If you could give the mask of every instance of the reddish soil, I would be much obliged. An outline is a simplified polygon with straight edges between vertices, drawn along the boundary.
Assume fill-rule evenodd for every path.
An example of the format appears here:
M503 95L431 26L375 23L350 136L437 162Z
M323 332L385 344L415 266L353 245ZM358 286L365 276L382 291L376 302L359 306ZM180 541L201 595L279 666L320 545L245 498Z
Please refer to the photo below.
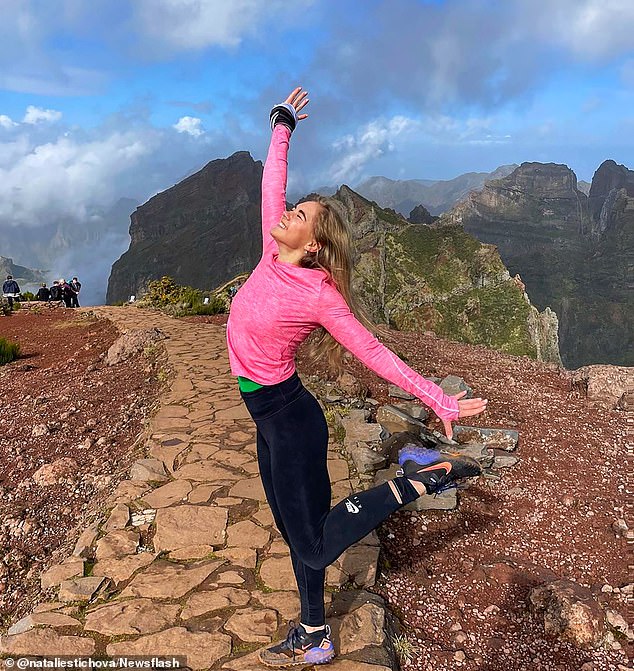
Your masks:
M69 532L96 515L105 499L135 458L133 446L160 388L155 376L158 363L142 356L112 367L102 363L102 356L118 336L116 328L109 322L95 319L91 315L64 309L47 309L39 313L23 309L8 317L0 317L0 336L18 342L21 347L21 358L0 368L0 555L0 619L6 623L31 610L33 604L39 597L39 573L53 562L55 551L67 550L77 535ZM41 466L66 458L59 465L59 477L32 478Z
M404 663L403 670L532 671L614 671L624 662L623 650L582 651L562 641L545 638L543 625L528 610L528 594L532 585L555 578L565 578L590 588L603 607L628 617L628 598L620 589L633 582L631 548L611 527L617 518L627 518L628 462L625 413L595 406L572 390L569 371L523 357L509 356L481 347L443 340L429 334L391 332L381 340L422 374L442 377L450 373L463 377L477 395L490 399L486 413L469 421L469 425L518 429L520 436L517 466L500 471L500 479L481 478L460 495L460 508L451 512L397 513L379 529L384 551L383 567L376 588L399 618L404 632L413 649L412 661ZM353 359L347 367L380 403L396 401L387 395L387 383ZM299 354L299 371L326 376ZM217 324L226 322L226 314L192 320ZM619 639L630 659L634 656L632 646Z

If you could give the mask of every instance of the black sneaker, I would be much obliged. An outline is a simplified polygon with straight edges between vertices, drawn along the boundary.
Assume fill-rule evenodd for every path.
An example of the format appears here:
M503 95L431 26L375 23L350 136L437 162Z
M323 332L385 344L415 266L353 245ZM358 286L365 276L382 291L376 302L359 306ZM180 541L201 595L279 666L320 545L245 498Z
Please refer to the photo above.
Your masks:
M457 481L466 478L480 475L482 471L480 464L473 458L457 453L441 452L411 445L407 445L400 451L398 460L403 469L396 474L423 483L428 494L438 494L448 489L457 488Z
M296 626L291 621L287 639L271 647L262 649L259 654L260 661L268 667L281 668L311 664L324 664L330 662L335 656L334 646L330 636L330 628L327 624L325 628L313 633L308 633L301 624Z

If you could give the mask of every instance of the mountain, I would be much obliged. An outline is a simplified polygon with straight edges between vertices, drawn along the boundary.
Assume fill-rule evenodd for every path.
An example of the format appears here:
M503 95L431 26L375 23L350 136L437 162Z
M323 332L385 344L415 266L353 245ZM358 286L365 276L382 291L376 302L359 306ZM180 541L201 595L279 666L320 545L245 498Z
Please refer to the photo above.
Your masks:
M466 173L450 180L393 180L383 177L373 177L356 186L355 190L366 198L376 202L382 207L389 207L406 216L419 204L423 204L432 215L437 215L451 208L471 191L481 189L487 180L504 177L512 172L518 166L514 165L499 166L493 173L480 173L474 172Z
M591 183L586 181L580 180L578 180L577 185L578 190L587 195L589 195L589 192L591 187Z
M357 255L355 285L374 320L404 329L429 330L466 342L486 344L512 354L524 354L550 361L559 361L556 315L549 311L539 314L516 281L512 280L493 247L479 243L459 226L438 227L409 222L394 211L386 210L343 185L333 197L342 205L354 235ZM262 164L243 151L226 158L210 162L200 171L149 200L132 214L130 249L112 266L107 295L108 303L126 300L131 294L140 295L150 280L169 275L179 283L209 290L252 268L259 262L261 247L259 206Z
M46 280L41 271L14 264L13 259L8 257L0 256L0 283L4 281L8 275L12 275L14 279L19 283L21 291L33 290L37 285Z
M634 366L634 277L634 172L610 160L604 162L595 172L588 196L578 189L576 176L567 166L558 164L524 163L506 178L488 182L480 192L474 193L442 217L443 223L460 225L479 240L496 246L510 274L520 274L532 300L539 309L552 308L559 317L559 338L564 365L575 368L592 362Z
M52 219L42 226L12 226L7 222L0 222L0 231L3 241L3 252L26 263L30 266L44 269L45 276L43 280L50 284L55 279L77 276L82 283L81 301L82 305L104 304L108 276L112 262L123 253L129 242L128 230L130 213L139 203L131 198L120 198L108 208L93 208L82 217L59 219Z

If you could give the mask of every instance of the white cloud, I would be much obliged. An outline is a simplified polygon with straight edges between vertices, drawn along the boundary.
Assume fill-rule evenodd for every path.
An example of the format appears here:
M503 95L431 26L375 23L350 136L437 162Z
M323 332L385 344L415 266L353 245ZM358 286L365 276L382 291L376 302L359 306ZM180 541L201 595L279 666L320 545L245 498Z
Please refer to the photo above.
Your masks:
M186 133L192 136L197 137L203 135L204 131L201 127L202 122L200 118L185 116L179 119L177 123L172 126L180 133Z
M49 109L45 109L30 105L27 109L23 119L23 123L35 125L40 122L55 122L61 119L62 113L59 111Z
M356 134L349 134L340 138L333 143L333 148L337 151L344 154L331 169L328 174L329 183L347 181L352 183L357 179L368 162L379 157L388 151L394 150L394 140L399 136L418 128L418 122L404 116L398 115L388 120L373 120L359 129Z
M0 127L7 129L17 126L18 124L12 120L9 116L5 115L0 115Z
M157 40L175 49L198 49L210 46L233 47L237 46L245 35L253 33L263 20L280 19L291 13L295 14L314 2L314 0L296 0L291 4L283 0L138 0L135 6L141 31L146 33L152 40Z

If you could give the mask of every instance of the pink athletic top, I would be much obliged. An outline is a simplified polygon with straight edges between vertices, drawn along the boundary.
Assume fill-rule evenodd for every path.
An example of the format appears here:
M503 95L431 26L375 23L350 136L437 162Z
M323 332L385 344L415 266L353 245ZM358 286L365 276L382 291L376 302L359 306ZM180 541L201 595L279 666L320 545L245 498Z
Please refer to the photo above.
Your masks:
M250 277L237 293L232 302L227 328L228 351L232 375L245 377L262 385L272 385L288 379L295 372L295 352L312 331L321 326L371 370L414 395L430 407L440 418L454 420L458 418L458 401L445 394L440 387L419 375L387 348L358 321L328 275L322 270L304 268L278 260L278 246L269 231L279 223L286 206L287 155L289 147L290 131L279 123L274 128L262 180L262 221L263 255Z

